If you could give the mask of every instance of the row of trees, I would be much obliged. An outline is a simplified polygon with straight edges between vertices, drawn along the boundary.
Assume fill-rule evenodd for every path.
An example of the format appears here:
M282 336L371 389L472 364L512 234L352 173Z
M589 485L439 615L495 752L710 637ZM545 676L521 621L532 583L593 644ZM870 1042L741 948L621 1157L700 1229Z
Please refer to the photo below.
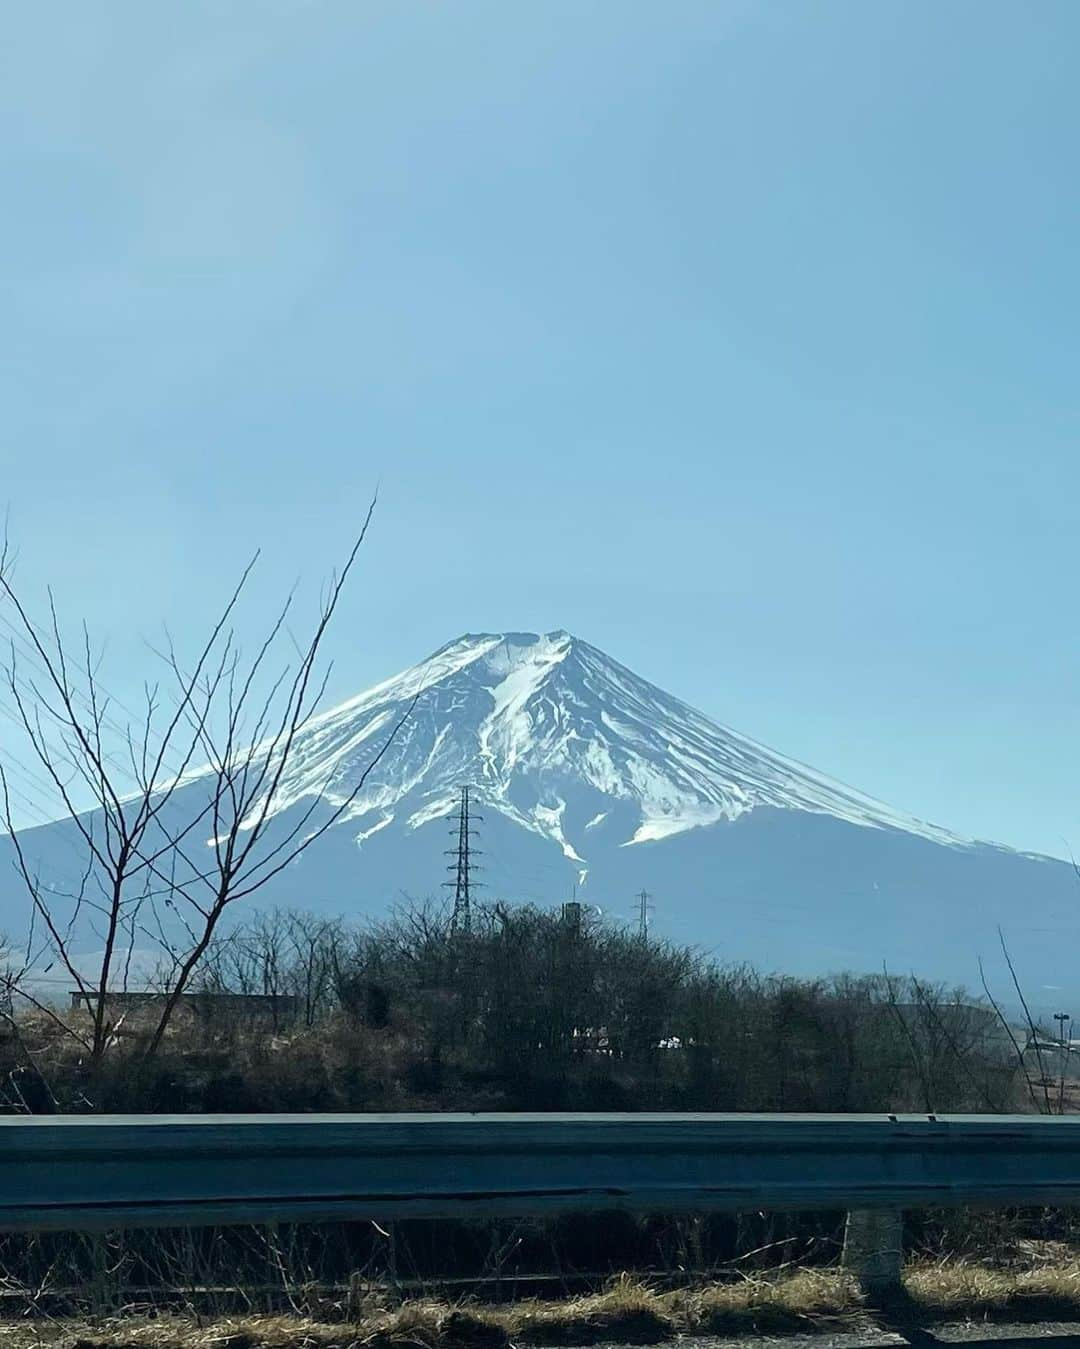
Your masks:
M1002 1110L1016 1105L1020 1066L991 1009L916 979L838 977L812 981L762 976L744 966L722 966L685 947L640 938L582 915L495 904L479 909L469 932L453 932L446 911L426 905L404 909L390 921L359 931L294 915L276 915L243 927L212 950L203 975L213 988L292 994L291 1015L309 1026L339 1022L402 1044L417 1095L475 1105L488 1093L496 1104L514 1108L589 1106L600 1108L816 1110Z
M637 937L598 922L528 907L494 905L478 909L470 931L453 931L447 912L427 905L403 909L389 921L360 929L295 912L264 915L212 939L154 1058L145 1053L160 1019L160 1005L107 1009L108 1049L96 1062L78 1051L79 1012L66 1013L64 1029L35 1009L11 1020L10 1069L34 1065L57 1108L148 1110L401 1109L620 1109L876 1111L1016 1109L1024 1083L1016 1059L991 1010L913 979L839 977L812 981L762 976L747 967L719 965L686 948ZM249 1002L221 994L261 995Z

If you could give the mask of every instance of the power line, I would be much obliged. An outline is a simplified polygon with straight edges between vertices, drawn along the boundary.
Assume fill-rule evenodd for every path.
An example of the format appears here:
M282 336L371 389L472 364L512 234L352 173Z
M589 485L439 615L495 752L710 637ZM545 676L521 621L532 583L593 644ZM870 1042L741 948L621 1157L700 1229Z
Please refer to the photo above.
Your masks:
M460 801L456 826L451 831L451 836L457 835L457 847L446 851L446 855L456 859L446 869L454 874L454 879L444 882L444 886L454 888L454 906L451 921L451 931L469 931L471 924L471 888L480 884L472 880L472 873L478 869L472 859L480 851L471 847L471 841L476 832L472 827L472 821L480 821L482 817L470 813L470 787L464 784L460 789Z

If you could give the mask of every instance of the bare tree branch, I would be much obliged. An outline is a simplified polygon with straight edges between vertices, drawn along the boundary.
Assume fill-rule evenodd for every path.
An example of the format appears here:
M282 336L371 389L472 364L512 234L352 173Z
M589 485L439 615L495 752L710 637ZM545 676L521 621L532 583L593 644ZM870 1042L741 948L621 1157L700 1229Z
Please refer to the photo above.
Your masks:
M75 658L70 657L55 596L47 590L47 621L39 626L13 581L13 552L5 536L0 552L0 602L13 616L2 620L14 633L3 674L28 748L63 805L84 861L66 922L56 909L65 892L43 886L19 838L7 775L0 763L4 819L13 841L16 869L31 900L31 919L91 1013L91 1030L85 1044L92 1061L99 1062L114 1037L107 1004L119 978L125 988L131 980L138 934L150 941L166 958L168 987L146 1053L154 1054L229 905L254 894L293 862L351 808L412 710L408 709L343 798L331 803L317 786L298 815L273 838L268 829L282 809L281 793L299 737L314 716L327 684L320 657L325 637L373 519L374 498L343 565L329 580L310 637L298 646L298 657L273 675L268 669L295 599L290 593L249 660L243 660L231 625L259 555L248 562L189 666L181 660L167 631L162 658L174 687L167 699L158 684L144 683L142 716L119 726L109 713L114 701L100 679L101 658L84 623ZM102 947L91 977L81 971L74 946L87 925L100 931ZM32 654L31 669L23 672L15 640ZM198 830L211 830L204 857L194 842Z

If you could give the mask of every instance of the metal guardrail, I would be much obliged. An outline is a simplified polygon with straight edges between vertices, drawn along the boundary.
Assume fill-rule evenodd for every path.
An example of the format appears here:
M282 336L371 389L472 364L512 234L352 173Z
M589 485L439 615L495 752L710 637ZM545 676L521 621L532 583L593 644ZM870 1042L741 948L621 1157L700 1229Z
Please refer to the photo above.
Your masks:
M83 1230L341 1219L518 1215L613 1209L664 1211L820 1209L893 1210L931 1205L1080 1204L1080 1118L947 1116L549 1115L393 1115L0 1117L0 1230Z

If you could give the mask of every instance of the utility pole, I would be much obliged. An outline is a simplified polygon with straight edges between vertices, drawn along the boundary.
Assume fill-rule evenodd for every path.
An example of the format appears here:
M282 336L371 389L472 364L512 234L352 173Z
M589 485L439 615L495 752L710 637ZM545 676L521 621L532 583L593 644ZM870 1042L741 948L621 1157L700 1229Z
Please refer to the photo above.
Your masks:
M1071 1047L1071 1014L1064 1012L1054 1014L1053 1019L1058 1023L1060 1068L1058 1099L1058 1114L1064 1114L1064 1098L1066 1077L1068 1065L1068 1057Z
M444 882L444 886L454 888L454 904L451 922L451 931L469 931L471 926L471 889L480 883L472 881L472 873L478 869L472 858L480 852L471 846L471 841L476 832L471 823L482 819L470 811L470 787L464 784L460 789L460 800L456 825L451 829L451 836L457 838L457 847L445 851L446 855L456 859L446 868L453 876L452 880Z
M648 938L649 922L650 894L643 888L637 896L639 903L638 936L644 943Z

